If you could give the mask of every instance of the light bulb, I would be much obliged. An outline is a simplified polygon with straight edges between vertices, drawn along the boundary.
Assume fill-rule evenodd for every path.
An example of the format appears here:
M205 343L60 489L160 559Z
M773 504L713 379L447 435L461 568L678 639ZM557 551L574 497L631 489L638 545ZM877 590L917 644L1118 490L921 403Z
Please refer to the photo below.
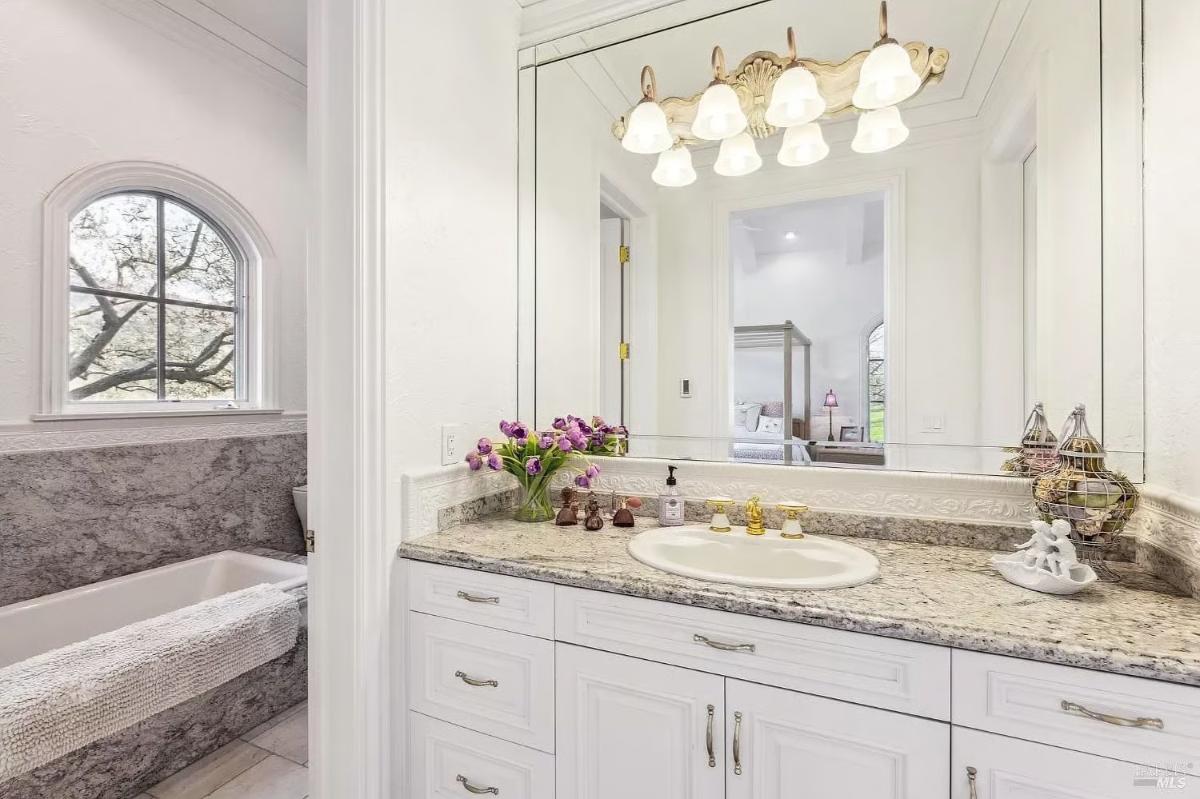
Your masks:
M717 161L714 165L714 171L718 174L729 177L737 177L747 175L757 170L762 164L762 160L758 153L753 139L748 132L743 132L722 141Z
M904 125L898 107L892 106L866 112L860 115L855 136L850 147L856 152L865 154L881 152L893 148L906 140L909 134L908 128Z
M792 167L808 166L821 160L829 154L830 148L824 139L820 125L814 121L803 125L789 127L786 131L776 160L782 165Z
M626 131L621 140L622 147L628 151L640 154L657 154L669 149L673 142L665 114L658 103L645 97L634 109L630 116Z
M921 84L920 78L913 69L909 52L896 42L892 41L878 45L868 54L861 67L858 84L853 94L852 101L857 108L868 110L878 109L896 104L910 97L917 92Z
M714 82L703 92L692 127L692 134L700 139L714 141L722 140L739 134L746 129L748 122L735 90L725 82Z
M692 184L697 178L697 174L693 166L690 151L683 144L676 144L673 148L660 153L656 167L652 174L652 179L656 184L666 187L682 187Z
M819 92L815 78L811 72L798 64L794 64L785 70L774 85L770 104L765 114L765 119L769 124L778 128L788 128L810 122L821 116L826 108L826 102Z

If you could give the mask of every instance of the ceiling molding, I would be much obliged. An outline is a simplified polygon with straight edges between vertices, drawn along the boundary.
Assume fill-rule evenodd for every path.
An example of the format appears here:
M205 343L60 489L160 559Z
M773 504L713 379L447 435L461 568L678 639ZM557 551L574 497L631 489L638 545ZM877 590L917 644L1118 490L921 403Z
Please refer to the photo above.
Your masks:
M518 0L522 7L520 47L529 47L621 19L676 3L679 0Z
M161 34L226 63L231 63L250 71L295 98L304 99L306 92L306 66L247 29L235 23L197 0L98 0L103 4L122 15L146 25Z

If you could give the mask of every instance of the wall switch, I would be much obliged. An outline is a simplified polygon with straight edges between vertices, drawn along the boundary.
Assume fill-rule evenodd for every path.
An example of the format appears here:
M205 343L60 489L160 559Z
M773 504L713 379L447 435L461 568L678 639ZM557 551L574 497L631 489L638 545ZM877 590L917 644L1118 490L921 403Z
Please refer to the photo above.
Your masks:
M462 424L443 424L441 430L442 452L442 465L454 465L464 460L466 453L465 433Z

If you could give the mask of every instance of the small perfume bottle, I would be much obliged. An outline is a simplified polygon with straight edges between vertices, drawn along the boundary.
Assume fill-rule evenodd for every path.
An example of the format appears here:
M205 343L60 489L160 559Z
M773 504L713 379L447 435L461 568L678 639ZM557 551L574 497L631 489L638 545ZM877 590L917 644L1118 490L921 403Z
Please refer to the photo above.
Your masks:
M669 475L666 481L666 490L658 496L659 506L659 526L682 526L684 522L684 501L679 492L674 474L677 467L668 465Z

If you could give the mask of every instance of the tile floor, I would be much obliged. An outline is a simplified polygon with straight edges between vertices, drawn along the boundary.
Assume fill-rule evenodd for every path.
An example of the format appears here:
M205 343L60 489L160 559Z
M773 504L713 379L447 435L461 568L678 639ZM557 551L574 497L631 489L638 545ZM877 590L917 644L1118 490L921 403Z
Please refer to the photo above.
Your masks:
M308 794L308 768L307 703L301 703L165 780L134 799L305 799Z

